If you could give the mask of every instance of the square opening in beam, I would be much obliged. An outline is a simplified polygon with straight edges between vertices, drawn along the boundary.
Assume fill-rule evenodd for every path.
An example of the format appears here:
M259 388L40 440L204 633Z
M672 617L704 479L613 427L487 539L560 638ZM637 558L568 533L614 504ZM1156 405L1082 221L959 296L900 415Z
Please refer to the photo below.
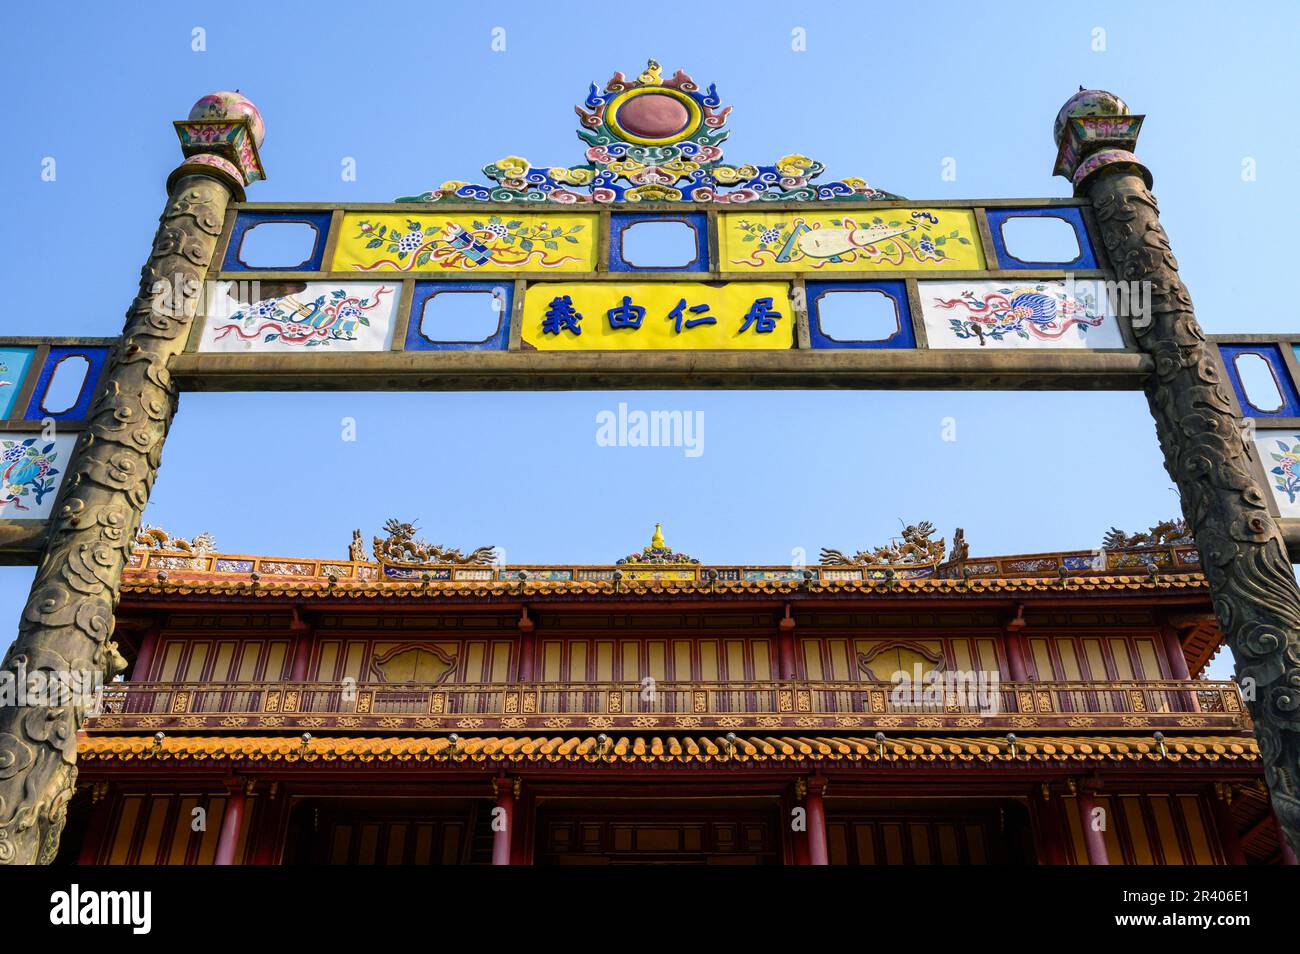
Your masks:
M610 218L609 267L611 271L633 272L638 271L668 271L699 272L708 270L707 217L702 213L660 214L645 213L617 213Z
M1257 352L1243 351L1232 359L1234 369L1240 381L1245 403L1256 411L1266 414L1276 414L1284 408L1286 403L1272 365L1263 355Z
M1002 224L1001 231L1004 246L1008 255L1023 262L1062 264L1074 263L1082 253L1076 229L1072 223L1061 217L1046 215L1009 215Z
M433 343L462 344L479 344L488 342L499 332L506 315L507 298L500 290L485 289L443 290L436 291L424 302L420 312L418 328L421 336Z
M249 268L270 270L287 269L298 269L310 262L320 235L312 223L298 221L275 221L255 224L246 230L239 245L238 255L240 263Z
M825 291L817 299L817 316L821 332L829 338L844 342L885 342L897 335L900 329L900 317L897 302L893 297L880 290L872 289L854 289L839 291Z

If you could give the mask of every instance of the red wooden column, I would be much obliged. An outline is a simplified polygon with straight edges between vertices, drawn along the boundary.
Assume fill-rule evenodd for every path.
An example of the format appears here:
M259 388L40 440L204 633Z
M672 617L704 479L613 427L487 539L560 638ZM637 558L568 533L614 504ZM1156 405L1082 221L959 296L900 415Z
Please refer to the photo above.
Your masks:
M820 776L814 776L808 780L806 801L807 819L808 865L829 865L828 849L824 803L824 796L826 788L826 780Z
M109 783L99 782L92 786L91 794L92 804L89 820L78 857L77 865L96 865L99 861L104 841L110 830L109 825L113 808L113 801L110 797Z
M1022 632L1025 626L1023 603L1016 603L1015 614L1003 627L1004 647L1008 665L1008 674L1012 682L1028 682L1028 677L1024 654L1024 642Z
M794 632L796 624L790 613L790 606L787 602L785 606L785 614L778 624L778 649L779 679L788 680L797 678L797 666L794 639Z
M130 679L134 682L143 682L149 679L159 634L159 629L157 625L152 625L142 634L136 659L130 673Z
M496 803L492 821L493 835L492 865L512 865L511 847L515 824L514 810L520 784L518 779L511 780L503 775L494 780Z
M1065 847L1064 836L1061 825L1060 802L1059 796L1044 782L1041 790L1042 798L1031 798L1035 842L1041 864L1054 865L1066 865L1069 857Z
M239 783L231 786L224 813L214 861L214 865L233 865L243 823L246 804L246 796L244 786Z
M1167 658L1169 662L1172 678L1179 680L1190 680L1190 675L1185 654L1180 640L1176 631L1172 626L1165 624L1162 629Z
M1094 829L1092 813L1098 806L1092 791L1080 785L1076 800L1090 865L1109 865L1108 854L1102 831Z
M1220 844L1226 863L1232 865L1243 865L1247 863L1241 848L1237 830L1230 811L1231 786L1225 783L1220 783L1215 786L1216 791L1210 796L1216 828L1218 832Z
M521 616L517 623L520 632L518 669L515 681L522 682L530 682L536 679L535 672L536 640L535 633L537 624L529 618L527 605L521 609Z
M301 683L308 681L308 677L314 630L310 624L302 618L298 607L294 607L290 630L296 636L291 667L290 682Z

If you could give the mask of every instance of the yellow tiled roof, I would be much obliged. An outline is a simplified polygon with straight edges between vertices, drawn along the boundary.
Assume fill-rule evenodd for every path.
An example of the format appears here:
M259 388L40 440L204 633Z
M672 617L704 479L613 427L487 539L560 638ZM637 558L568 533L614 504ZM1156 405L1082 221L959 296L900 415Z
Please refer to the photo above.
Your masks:
M1114 762L1257 761L1260 753L1254 738L1241 735L1164 738L1164 752L1153 737L1082 737L1036 736L1017 739L1014 758L1005 736L931 737L890 737L882 743L866 737L737 737L732 744L718 736L610 737L602 748L596 736L495 736L460 738L454 743L447 737L322 737L303 742L300 736L246 737L164 737L159 743L151 736L81 736L77 754L82 761L260 761L291 762L452 761L529 763L586 762L642 763L767 762L909 762L1110 761Z

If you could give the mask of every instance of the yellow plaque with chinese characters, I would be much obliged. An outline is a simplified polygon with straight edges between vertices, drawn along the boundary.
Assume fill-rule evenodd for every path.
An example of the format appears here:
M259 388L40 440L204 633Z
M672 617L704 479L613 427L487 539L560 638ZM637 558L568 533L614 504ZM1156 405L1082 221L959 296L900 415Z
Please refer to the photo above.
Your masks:
M787 282L702 283L650 282L532 283L525 292L522 338L526 346L542 350L589 351L658 350L772 350L793 348L795 320Z

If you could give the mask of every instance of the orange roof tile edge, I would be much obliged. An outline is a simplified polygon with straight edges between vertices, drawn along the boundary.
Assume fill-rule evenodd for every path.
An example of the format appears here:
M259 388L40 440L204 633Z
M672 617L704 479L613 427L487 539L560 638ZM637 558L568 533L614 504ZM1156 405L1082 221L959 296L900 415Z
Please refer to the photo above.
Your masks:
M1257 761L1260 753L1255 739L1245 736L1165 737L1163 746L1152 737L1073 737L1039 736L1016 739L1014 756L1006 737L899 737L880 742L863 737L737 737L732 743L723 737L699 736L609 737L603 747L595 736L500 736L460 738L454 743L447 737L321 737L303 741L301 737L164 737L160 742L149 736L82 736L78 741L78 757L84 761L147 762L206 761L344 762L396 761L409 762L550 762L571 761L641 763L666 762L860 761L864 762L1019 761Z
M680 594L721 595L751 593L787 594L803 591L823 594L854 593L882 594L912 592L977 594L984 593L1019 592L1139 591L1206 588L1206 578L1198 572L1155 576L1101 576L1058 579L1035 577L957 580L941 579L824 581L808 585L793 581L685 581L663 580L633 581L537 581L509 582L427 581L350 581L304 580L277 582L258 580L149 580L125 578L121 588L123 593L137 595L206 595L271 597L312 593L343 599L381 596L411 598L435 594L465 596L544 595L574 593L599 595Z

